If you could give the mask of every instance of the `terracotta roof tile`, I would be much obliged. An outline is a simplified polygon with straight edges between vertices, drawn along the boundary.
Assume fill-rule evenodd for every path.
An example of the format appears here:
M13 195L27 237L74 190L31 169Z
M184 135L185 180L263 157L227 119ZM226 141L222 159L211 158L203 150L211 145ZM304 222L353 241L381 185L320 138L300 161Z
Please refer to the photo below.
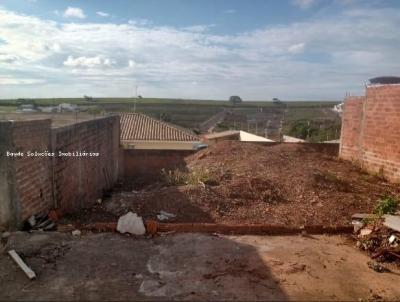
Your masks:
M200 141L199 137L192 134L187 130L155 119L140 113L124 113L120 114L121 132L121 141L135 141L139 140L156 141Z

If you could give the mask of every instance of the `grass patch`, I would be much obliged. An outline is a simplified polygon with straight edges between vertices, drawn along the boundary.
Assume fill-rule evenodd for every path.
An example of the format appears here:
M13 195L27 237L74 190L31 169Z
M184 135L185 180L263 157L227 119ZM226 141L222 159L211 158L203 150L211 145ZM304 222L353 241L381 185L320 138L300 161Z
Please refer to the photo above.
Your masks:
M196 169L192 171L187 172L179 169L165 171L167 170L162 169L161 174L163 182L169 185L194 185L203 183L204 184L216 184L217 180L211 174L209 170L204 168L199 168L201 169Z
M378 203L374 209L374 214L376 214L380 216L382 216L386 214L393 214L396 212L399 201L397 198L390 196L386 196L378 200Z

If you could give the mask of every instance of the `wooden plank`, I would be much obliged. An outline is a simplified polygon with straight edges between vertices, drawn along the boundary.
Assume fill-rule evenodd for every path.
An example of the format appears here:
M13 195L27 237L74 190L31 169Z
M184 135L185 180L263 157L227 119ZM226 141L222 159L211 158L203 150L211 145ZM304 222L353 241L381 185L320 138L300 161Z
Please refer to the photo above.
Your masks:
M383 223L385 226L394 230L400 232L400 216L392 215L384 215L385 220Z
M20 257L16 252L15 250L9 250L8 253L16 263L24 272L27 276L28 278L32 280L32 279L36 278L36 275L34 271L29 268L26 264Z

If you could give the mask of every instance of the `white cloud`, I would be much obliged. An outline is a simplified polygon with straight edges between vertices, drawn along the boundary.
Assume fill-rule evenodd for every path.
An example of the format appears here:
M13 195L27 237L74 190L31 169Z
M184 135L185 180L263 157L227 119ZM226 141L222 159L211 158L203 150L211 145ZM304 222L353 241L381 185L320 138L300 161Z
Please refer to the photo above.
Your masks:
M205 32L209 30L216 25L212 24L210 25L196 25L185 27L183 29L188 31L198 33Z
M400 25L400 10L356 9L328 17L324 16L301 22L263 28L233 35L215 34L204 25L197 25L187 28L161 27L152 25L148 20L144 22L135 21L120 24L106 23L69 23L55 22L0 9L0 36L4 42L0 43L0 78L3 74L2 97L21 97L23 93L46 97L79 96L86 94L109 96L125 96L131 94L133 81L141 82L141 91L145 96L168 97L215 98L226 99L234 91L244 99L267 99L275 96L284 99L330 99L341 98L345 92L361 93L364 81L371 77L386 74L397 74L400 69L400 37L396 30ZM30 78L45 82L38 89L33 85L28 85Z
M299 44L294 44L289 46L288 48L288 52L292 54L298 54L303 52L305 48L305 43L297 43Z
M0 75L0 85L28 85L41 84L45 82L45 81L41 79L25 78L16 78L12 76L4 76Z
M18 60L18 56L10 54L0 54L0 63L13 63L17 61Z
M82 19L86 18L86 17L82 9L74 7L68 7L64 12L64 17L69 18L77 18Z
M128 24L138 26L143 26L150 25L153 23L149 20L145 19L137 19L133 20L129 20L128 23Z
M314 5L316 2L316 0L292 0L293 5L297 6L302 9L307 9Z
M78 57L74 58L73 56L68 56L67 61L66 59L63 63L64 65L69 67L86 68L103 67L112 65L112 61L109 58L98 55L99 56L89 57L84 57L86 56Z
M134 68L136 64L134 60L130 60L128 61L128 65L130 68Z
M96 14L102 17L107 17L110 15L108 13L100 11L97 11Z

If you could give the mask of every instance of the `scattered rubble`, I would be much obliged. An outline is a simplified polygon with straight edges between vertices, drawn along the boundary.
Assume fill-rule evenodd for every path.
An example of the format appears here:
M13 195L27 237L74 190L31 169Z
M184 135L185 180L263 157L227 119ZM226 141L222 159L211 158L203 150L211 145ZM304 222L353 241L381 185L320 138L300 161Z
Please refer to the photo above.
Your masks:
M51 231L56 229L56 223L52 220L56 217L55 216L52 212L51 217L49 215L45 214L39 214L33 215L26 220L24 224L24 229L25 231L38 230L47 231Z
M118 221L117 227L117 231L121 233L129 233L135 235L143 235L147 232L146 231L142 218L140 217L135 213L130 212L125 215L121 216Z
M370 260L367 264L369 268L370 268L379 273L388 272L390 272L390 270L384 266L376 262L371 261Z
M364 228L360 230L360 235L361 237L366 236L371 234L373 230L368 228Z
M356 246L361 249L367 251L371 258L379 262L392 262L400 266L400 248L399 243L400 234L397 228L397 224L392 222L396 222L399 216L389 215L385 215L382 217L376 216L364 216L363 220L358 221L364 226L358 231L354 231L357 235L356 240ZM380 271L381 269L379 268L373 270ZM363 216L359 216L360 219ZM355 218L353 214L353 219Z
M157 215L157 219L161 221L166 221L176 218L176 215L172 214L173 213L169 213L165 211L163 211L161 210L159 214Z
M79 230L74 230L73 232L72 230L72 235L75 236L81 236L81 231Z
M6 231L7 232L3 232L1 235L1 239L5 239L10 238L8 237L12 234L11 233Z

